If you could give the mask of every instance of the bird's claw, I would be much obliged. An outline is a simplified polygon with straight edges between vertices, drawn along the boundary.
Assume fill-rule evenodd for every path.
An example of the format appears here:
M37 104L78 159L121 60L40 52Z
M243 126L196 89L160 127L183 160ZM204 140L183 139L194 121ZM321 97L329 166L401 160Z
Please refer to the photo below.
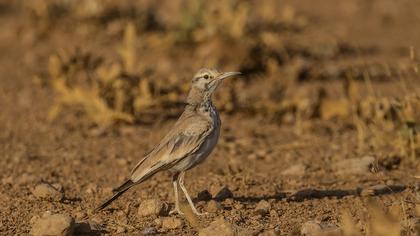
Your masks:
M194 214L196 214L198 216L202 216L209 215L209 213L207 212L201 212L195 211Z

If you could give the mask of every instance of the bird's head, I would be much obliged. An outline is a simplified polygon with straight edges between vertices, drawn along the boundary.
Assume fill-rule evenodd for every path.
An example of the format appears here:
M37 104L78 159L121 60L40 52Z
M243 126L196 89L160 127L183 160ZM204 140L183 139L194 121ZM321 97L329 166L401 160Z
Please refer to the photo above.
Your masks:
M238 72L221 72L215 69L200 69L194 76L192 80L192 87L191 92L194 91L194 93L200 93L202 94L201 99L209 99L216 89L224 79L238 75L242 73Z

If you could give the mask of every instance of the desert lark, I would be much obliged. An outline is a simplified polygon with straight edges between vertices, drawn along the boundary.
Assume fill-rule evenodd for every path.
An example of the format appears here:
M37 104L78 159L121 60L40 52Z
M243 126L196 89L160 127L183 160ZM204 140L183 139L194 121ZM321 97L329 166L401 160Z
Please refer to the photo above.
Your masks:
M194 213L200 215L195 206L184 185L184 176L186 171L203 162L209 155L214 148L218 140L220 131L221 123L218 112L212 102L212 95L224 79L230 77L241 74L238 72L222 72L212 69L200 69L192 80L192 86L189 92L187 100L187 104L184 111L168 134L144 157L139 161L132 171L129 179L120 186L114 190L114 195L107 200L94 210L96 212L104 208L132 187L145 181L151 177L159 171L168 170L172 173L172 179L175 195L175 211L181 214L178 196L178 184L185 195Z

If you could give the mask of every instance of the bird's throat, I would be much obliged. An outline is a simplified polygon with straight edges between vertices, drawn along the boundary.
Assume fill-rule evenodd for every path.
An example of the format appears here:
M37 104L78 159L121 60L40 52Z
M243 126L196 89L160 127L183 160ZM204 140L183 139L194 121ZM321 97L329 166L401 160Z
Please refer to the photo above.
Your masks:
M209 103L211 103L211 94L200 89L193 87L192 87L188 95L187 101L187 105L192 107L196 107L205 106Z

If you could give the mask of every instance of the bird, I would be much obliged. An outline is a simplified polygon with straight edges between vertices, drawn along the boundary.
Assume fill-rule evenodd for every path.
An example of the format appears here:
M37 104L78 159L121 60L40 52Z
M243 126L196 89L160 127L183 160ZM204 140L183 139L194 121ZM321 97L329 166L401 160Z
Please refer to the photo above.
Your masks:
M184 180L185 172L203 162L210 154L216 145L220 134L221 122L219 114L212 101L212 96L224 79L240 75L240 72L221 72L215 69L208 69L204 68L199 70L193 77L190 90L187 97L185 108L183 112L172 128L154 148L150 151L138 162L125 182L113 191L115 193L95 209L94 212L98 212L106 207L131 188L147 180L160 171L169 171L172 176L172 181L175 197L175 208L173 212L183 215L180 206L178 192L178 184L184 194L194 214L199 215L203 215L196 208L184 185Z

